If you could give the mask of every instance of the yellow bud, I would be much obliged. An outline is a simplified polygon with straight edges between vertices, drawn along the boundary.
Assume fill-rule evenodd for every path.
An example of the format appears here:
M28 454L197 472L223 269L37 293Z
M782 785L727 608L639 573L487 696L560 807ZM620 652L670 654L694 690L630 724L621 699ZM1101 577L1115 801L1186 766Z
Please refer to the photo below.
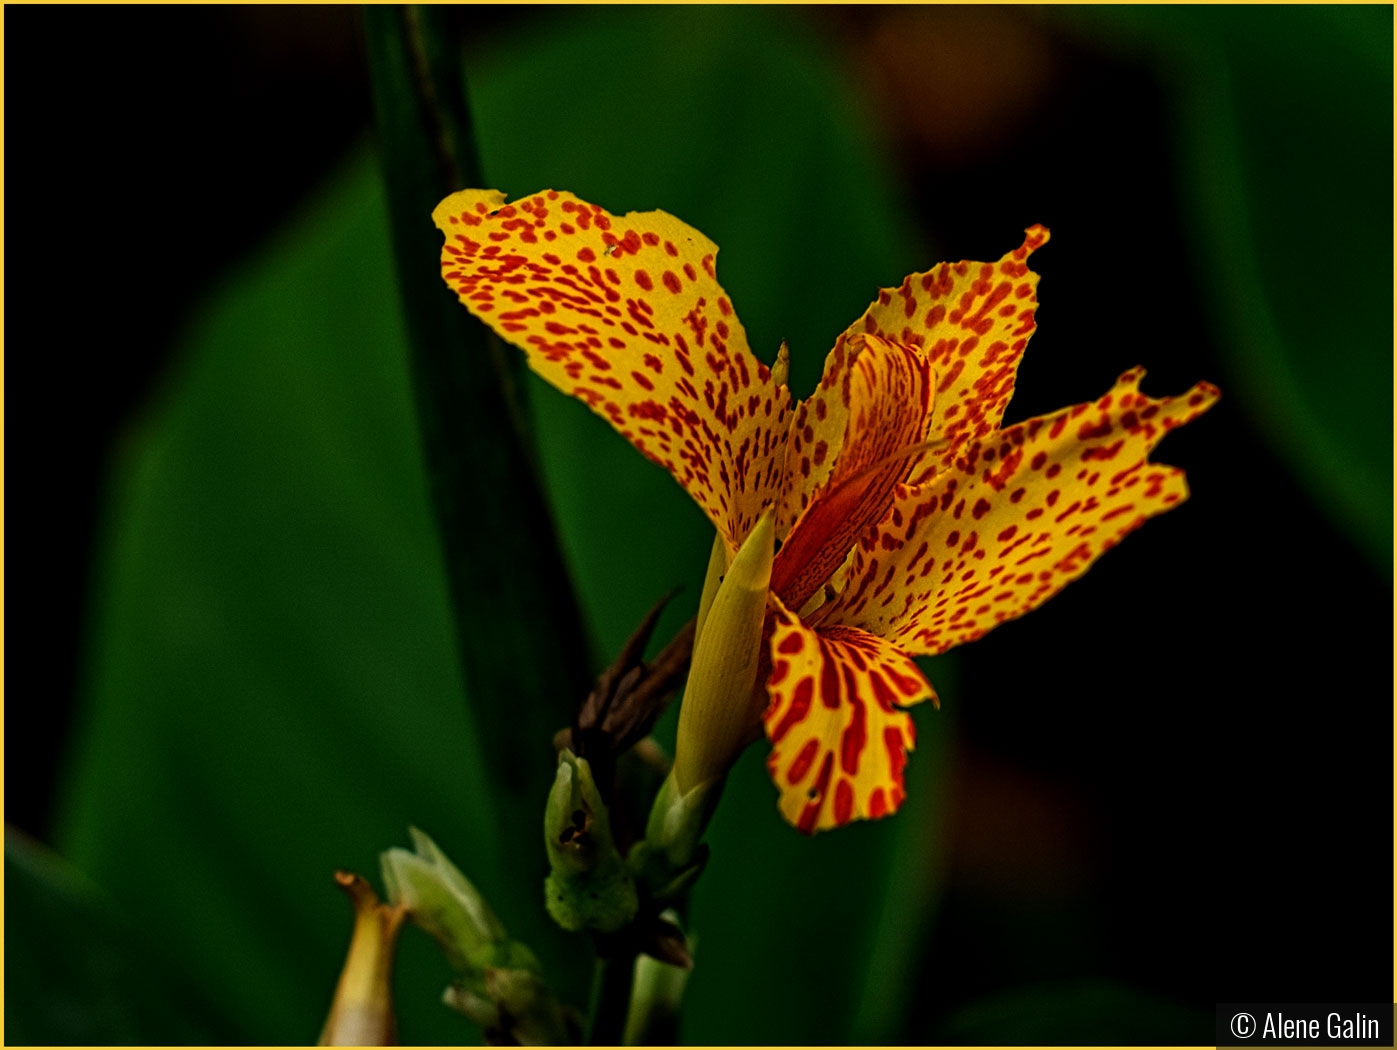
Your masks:
M702 628L727 569L729 554L721 532L716 532L712 546L695 624L694 645L695 650L702 633Z
M336 872L336 882L350 899L356 913L349 950L319 1042L320 1046L369 1046L398 1044L392 998L392 979L397 940L406 913L404 907L381 904L371 887L362 877L346 872Z
M755 738L761 713L753 698L774 550L774 514L770 507L755 525L733 559L715 592L698 631L687 687L681 707L673 775L681 794L726 773L744 747Z
M771 376L773 384L777 386L787 385L789 370L790 353L787 343L783 340L779 349L777 358L771 369Z

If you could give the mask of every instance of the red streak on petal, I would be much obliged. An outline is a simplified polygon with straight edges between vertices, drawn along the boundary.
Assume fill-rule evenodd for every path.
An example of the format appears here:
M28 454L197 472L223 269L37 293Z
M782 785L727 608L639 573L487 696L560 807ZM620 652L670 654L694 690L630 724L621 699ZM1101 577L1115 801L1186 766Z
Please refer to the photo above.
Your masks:
M770 732L770 739L774 744L779 742L793 726L804 720L809 710L814 691L814 680L808 677L803 679L796 685L790 706L776 726Z
M842 734L840 755L841 767L845 773L854 776L858 773L859 761L867 740L865 705L854 700L852 721Z
M832 772L833 752L827 752L820 773L812 789L816 796L804 809L797 823L797 829L806 834L813 834L817 823L820 810L825 800L829 781Z
M847 824L852 816L854 799L852 787L848 781L841 779L837 785L835 796L834 811L834 817L837 824L842 825Z
M811 738L802 748L788 768L786 776L789 783L798 784L808 772L814 761L819 749L819 740Z
M876 819L886 815L888 811L886 798L882 787L874 788L869 800L868 807L869 818Z

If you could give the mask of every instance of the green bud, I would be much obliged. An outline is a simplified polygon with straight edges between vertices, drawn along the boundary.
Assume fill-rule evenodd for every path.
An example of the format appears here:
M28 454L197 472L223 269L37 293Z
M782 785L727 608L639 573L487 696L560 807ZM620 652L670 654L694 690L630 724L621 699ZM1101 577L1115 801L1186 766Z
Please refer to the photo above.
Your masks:
M461 972L500 964L507 955L517 965L532 958L527 949L509 941L504 927L479 892L425 833L410 827L415 853L398 847L385 851L380 858L383 877L391 900L405 908L413 922L439 942L452 966Z
M425 833L410 827L415 852L395 847L381 854L382 870L396 916L407 918L437 940L458 976L443 996L446 1004L485 1028L488 1042L558 1044L572 1041L560 1004L545 985L538 961L526 946L510 939L504 927L479 892Z
M551 869L545 884L545 902L548 912L563 928L574 931L590 929L609 933L625 925L637 913L638 901L634 881L613 841L607 809L594 782L588 762L567 750L560 753L558 769L545 810L545 839Z

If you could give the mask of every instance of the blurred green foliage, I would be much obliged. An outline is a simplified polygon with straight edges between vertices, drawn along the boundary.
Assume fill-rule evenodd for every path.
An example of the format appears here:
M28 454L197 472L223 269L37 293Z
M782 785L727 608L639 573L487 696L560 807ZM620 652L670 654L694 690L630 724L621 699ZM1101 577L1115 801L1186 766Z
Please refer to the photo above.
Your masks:
M1190 1045L1212 1028L1212 1013L1147 994L1114 981L1078 980L1026 986L984 998L961 1008L938 1030L926 1036L928 1042L967 1046L1031 1045L1035 1046L1088 1045Z
M1230 372L1215 379L1245 410L1320 504L1376 564L1391 572L1393 527L1392 358L1393 11L1390 6L1303 5L1256 9L1233 6L1168 7L1146 6L1059 8L1054 14L1112 50L1138 56L1156 68L1171 104L1179 178L1206 300L1216 319Z
M542 855L500 857L493 846L480 740L455 674L448 605L428 508L378 184L361 161L215 300L190 336L184 363L126 453L115 492L88 716L67 802L63 848L223 1001L249 1041L306 1039L323 1018L348 932L348 918L328 879L337 866L372 872L378 850L402 841L407 823L425 827L481 888L511 930L528 943L541 918ZM776 12L681 9L571 13L553 34L533 34L471 63L473 100L488 180L514 194L562 185L620 212L664 206L725 245L718 265L760 355L770 360L782 336L792 341L797 389L812 387L834 334L922 256L898 222L897 196L857 110L815 43ZM810 843L782 825L757 754L737 772L712 833L715 858L694 902L702 963L691 985L685 1037L699 1042L847 1039L899 837L924 833L919 814ZM567 553L603 652L613 652L658 595L680 581L695 602L712 535L684 494L581 406L534 388L539 442ZM401 1029L407 1039L457 1041L476 1035L434 1002L449 974L408 939L402 962ZM575 963L543 958L562 993L580 1003L589 947L577 938ZM606 66L607 92L581 92L603 51L627 58ZM918 778L933 780L936 733L925 733ZM661 634L690 614L676 601ZM511 704L511 696L473 697L475 704ZM904 923L883 923L893 937L906 938ZM929 813L935 792L913 792Z
M19 832L7 829L5 837L6 965L6 1042L11 1045L116 1043L139 1044L158 1036L174 1043L205 1044L226 1040L229 1028L198 987L183 979L151 946L148 939L119 920L101 891L57 856Z

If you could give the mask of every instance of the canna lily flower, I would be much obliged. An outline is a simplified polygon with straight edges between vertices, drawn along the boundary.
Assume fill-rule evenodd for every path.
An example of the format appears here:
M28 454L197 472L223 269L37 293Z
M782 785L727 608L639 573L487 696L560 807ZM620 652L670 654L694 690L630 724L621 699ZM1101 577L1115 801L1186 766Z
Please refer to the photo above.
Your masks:
M753 355L731 302L715 277L716 246L703 234L662 211L615 216L568 193L548 190L508 204L498 191L465 190L438 204L433 218L444 234L443 277L469 310L525 353L534 371L605 418L643 454L670 472L713 522L728 564L769 508L774 534L757 710L772 748L767 762L785 819L807 833L895 812L904 797L903 770L916 736L907 707L937 696L912 659L946 651L1042 604L1146 519L1186 499L1183 471L1149 462L1148 455L1164 434L1207 410L1219 393L1204 382L1179 397L1154 399L1138 391L1143 369L1129 371L1100 399L1002 428L1019 361L1034 327L1037 278L1026 261L1049 237L1040 225L998 262L941 264L885 290L835 342L817 390L797 406L785 384L781 358L775 373Z

